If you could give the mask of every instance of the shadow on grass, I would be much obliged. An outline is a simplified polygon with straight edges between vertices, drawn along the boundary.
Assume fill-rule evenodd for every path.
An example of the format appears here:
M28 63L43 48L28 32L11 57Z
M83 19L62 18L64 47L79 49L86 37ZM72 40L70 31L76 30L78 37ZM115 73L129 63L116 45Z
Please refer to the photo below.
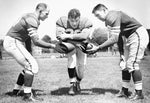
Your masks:
M82 89L80 93L77 95L91 95L102 94L109 93L116 94L120 91L115 89L109 88L108 89L102 88L92 88L90 89ZM58 96L63 95L70 95L68 94L69 88L67 87L64 87L60 88L56 90L51 91L51 95L60 95Z
M59 88L55 90L51 91L51 95L68 95L69 87L61 87L63 88Z
M22 90L20 91L19 91L18 95L16 95L12 92L14 91L9 91L4 94L5 96L9 96L13 97L18 96L24 96L24 91ZM45 95L43 90L36 89L32 89L32 92L34 96Z

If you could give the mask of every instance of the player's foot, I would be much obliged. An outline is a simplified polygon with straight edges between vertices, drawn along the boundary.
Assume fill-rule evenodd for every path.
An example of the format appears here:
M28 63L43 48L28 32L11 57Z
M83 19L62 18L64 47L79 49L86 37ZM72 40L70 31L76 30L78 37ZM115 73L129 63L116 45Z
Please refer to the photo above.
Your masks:
M20 90L14 89L12 92L13 96L18 96Z
M122 87L121 91L117 94L115 95L120 98L122 97L127 98L130 96L130 93L129 93L127 88Z
M14 89L13 89L11 97L12 96L23 96L24 94L24 92L20 90Z
M144 99L144 96L141 90L137 90L134 95L130 97L130 100L137 100Z
M68 93L70 94L68 95L75 95L76 93L76 83L71 83L71 85Z
M25 93L23 99L25 101L30 102L43 101L43 99L41 98L35 97L31 94L33 93Z

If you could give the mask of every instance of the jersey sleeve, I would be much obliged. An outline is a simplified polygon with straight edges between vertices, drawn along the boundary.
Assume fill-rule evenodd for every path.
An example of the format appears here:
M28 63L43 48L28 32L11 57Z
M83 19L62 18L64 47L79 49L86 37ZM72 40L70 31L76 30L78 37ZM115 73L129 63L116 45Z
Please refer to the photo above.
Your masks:
M37 21L33 18L32 17L28 17L27 19L26 17L27 29L29 33L28 35L31 37L32 36L37 35L37 31L38 27L39 26Z
M120 11L110 11L106 17L106 22L105 23L108 28L110 35L115 35L119 36L121 29L120 31L121 20L121 16Z

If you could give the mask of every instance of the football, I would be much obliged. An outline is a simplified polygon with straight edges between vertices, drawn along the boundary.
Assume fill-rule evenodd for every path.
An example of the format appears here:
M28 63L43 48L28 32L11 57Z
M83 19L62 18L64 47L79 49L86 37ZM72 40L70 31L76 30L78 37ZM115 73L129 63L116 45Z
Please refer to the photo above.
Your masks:
M94 30L91 37L91 41L99 45L100 45L106 41L109 37L109 33L107 29L103 28L96 28L98 29L94 29Z

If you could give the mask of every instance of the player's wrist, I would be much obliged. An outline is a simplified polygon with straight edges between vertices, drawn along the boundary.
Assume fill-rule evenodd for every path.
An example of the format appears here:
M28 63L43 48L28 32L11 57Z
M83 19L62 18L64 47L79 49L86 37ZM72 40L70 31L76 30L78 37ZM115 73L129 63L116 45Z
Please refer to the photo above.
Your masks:
M55 44L51 44L50 42L50 47L51 49L55 49L56 45Z
M98 47L98 50L101 50L102 48L102 46L100 44Z

